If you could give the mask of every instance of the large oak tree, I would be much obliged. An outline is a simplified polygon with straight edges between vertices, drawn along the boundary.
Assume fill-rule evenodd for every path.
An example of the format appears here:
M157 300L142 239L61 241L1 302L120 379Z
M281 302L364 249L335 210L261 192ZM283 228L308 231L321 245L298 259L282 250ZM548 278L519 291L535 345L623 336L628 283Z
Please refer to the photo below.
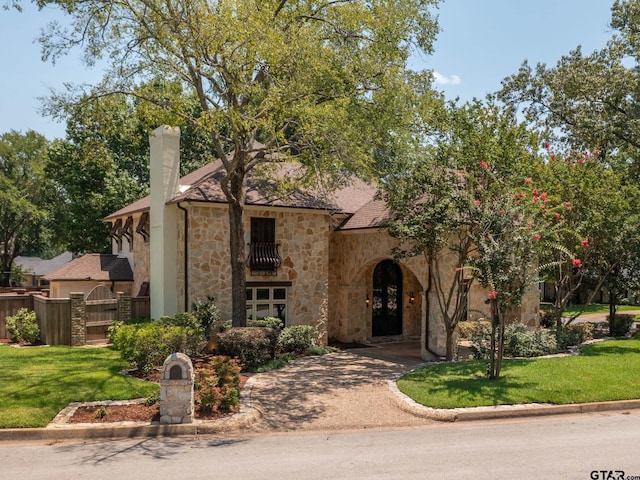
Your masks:
M246 323L244 227L245 175L260 164L277 158L281 162L292 156L305 165L310 176L339 177L348 171L371 172L376 161L384 161L396 151L394 143L406 125L406 109L410 107L412 90L407 73L407 61L413 49L430 51L437 28L430 9L438 0L325 0L321 1L253 0L38 0L38 6L59 5L71 18L71 29L53 25L42 38L45 56L53 59L80 44L89 63L103 57L111 63L101 85L95 88L93 94L125 93L166 108L211 137L213 154L222 160L226 173L221 183L229 205L233 325L240 326ZM158 77L176 81L197 96L202 111L197 117L165 97L135 93L136 81Z

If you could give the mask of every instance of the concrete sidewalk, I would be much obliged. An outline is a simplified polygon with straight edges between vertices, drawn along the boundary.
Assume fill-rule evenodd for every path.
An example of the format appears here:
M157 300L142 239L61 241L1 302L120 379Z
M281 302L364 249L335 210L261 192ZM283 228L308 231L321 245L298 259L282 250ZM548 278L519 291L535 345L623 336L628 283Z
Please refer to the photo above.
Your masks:
M415 342L381 345L338 352L318 357L301 357L280 370L251 376L241 395L241 412L231 417L215 421L197 421L192 424L178 425L121 424L103 425L51 424L45 429L0 429L0 441L84 439L215 434L262 433L273 432L366 429L421 426L432 424L438 421L457 421L633 409L640 408L640 400L566 405L521 405L442 410L431 409L415 403L398 391L394 379L422 364L419 354L419 345Z

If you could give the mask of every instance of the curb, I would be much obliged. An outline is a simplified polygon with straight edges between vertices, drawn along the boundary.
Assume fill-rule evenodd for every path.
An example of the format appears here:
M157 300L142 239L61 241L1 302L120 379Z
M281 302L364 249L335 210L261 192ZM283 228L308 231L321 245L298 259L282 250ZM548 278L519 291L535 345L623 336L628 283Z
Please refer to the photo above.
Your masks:
M0 429L0 442L78 440L126 438L192 436L218 434L248 428L259 416L259 411L251 406L251 393L255 380L255 376L248 379L240 395L240 411L233 415L222 419L209 421L197 420L189 424L166 424L139 422L123 422L108 424L71 424L65 422L79 406L93 406L136 403L136 400L130 401L113 401L78 403L73 403L66 407L44 428L22 428Z
M640 409L640 399L602 402L581 403L560 405L548 404L522 404L450 409L438 409L425 406L416 402L401 392L397 386L395 378L387 382L397 404L402 410L420 417L445 422L485 420L568 414L576 414L613 411L621 411L635 409Z

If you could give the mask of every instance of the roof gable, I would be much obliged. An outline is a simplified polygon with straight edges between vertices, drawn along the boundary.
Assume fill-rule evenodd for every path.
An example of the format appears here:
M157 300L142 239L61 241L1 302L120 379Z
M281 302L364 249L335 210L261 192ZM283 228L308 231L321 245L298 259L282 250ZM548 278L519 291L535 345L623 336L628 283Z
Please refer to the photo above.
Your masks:
M375 186L353 177L333 191L325 192L316 187L294 187L283 190L281 185L293 179L301 179L303 175L302 167L298 164L289 162L273 162L265 165L262 169L250 172L245 179L247 190L246 205L254 205L331 210L339 213L352 214L373 199L377 190ZM215 203L228 203L220 184L226 173L221 160L216 160L181 178L179 182L180 188L169 203L188 201ZM107 216L104 220L108 221L150 209L150 197L147 196Z
M107 254L87 254L78 258L45 276L45 279L51 281L79 281L83 280L104 281L133 281L133 273L129 261L125 258L120 258L115 255Z

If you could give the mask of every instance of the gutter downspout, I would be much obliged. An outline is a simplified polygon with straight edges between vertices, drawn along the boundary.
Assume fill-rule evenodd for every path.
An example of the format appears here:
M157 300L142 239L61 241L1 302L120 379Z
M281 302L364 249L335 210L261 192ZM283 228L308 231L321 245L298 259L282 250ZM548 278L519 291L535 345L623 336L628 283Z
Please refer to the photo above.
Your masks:
M189 313L189 297L188 266L188 237L189 239L188 232L189 218L187 209L181 206L180 202L177 203L177 207L184 212L184 280L184 289L185 293L184 304L184 311Z

